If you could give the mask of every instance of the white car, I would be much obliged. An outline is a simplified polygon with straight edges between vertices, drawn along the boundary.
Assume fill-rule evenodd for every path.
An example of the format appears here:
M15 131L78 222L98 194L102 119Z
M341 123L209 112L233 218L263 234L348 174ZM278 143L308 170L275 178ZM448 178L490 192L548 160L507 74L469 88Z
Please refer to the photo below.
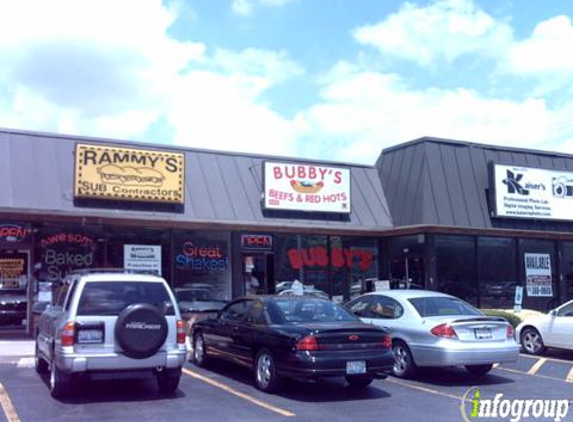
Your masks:
M567 349L573 350L573 299L546 314L536 315L528 318L517 327L516 333L524 352L529 354L538 355L542 354L547 347Z

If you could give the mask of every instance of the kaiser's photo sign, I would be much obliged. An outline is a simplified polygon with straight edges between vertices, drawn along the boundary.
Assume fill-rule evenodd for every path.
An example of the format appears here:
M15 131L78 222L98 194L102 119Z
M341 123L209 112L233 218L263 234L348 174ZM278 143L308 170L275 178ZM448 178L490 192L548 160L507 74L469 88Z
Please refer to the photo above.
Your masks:
M323 212L350 213L351 208L350 195L350 170L346 168L331 167L327 166L290 163L269 162L264 162L264 204L266 209L289 210L313 212Z
M184 154L175 152L165 151L121 148L109 146L82 144L77 144L75 154L75 198L93 198L132 201L184 204Z

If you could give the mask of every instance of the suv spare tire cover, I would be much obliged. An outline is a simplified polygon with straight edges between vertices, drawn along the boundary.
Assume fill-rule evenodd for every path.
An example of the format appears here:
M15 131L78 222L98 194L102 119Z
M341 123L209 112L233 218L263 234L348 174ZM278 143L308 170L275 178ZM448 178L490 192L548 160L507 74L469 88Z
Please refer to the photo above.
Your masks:
M149 304L140 303L130 305L119 314L115 327L115 339L127 356L138 359L142 359L147 358L155 354L165 341L168 333L168 327L166 318L158 308Z

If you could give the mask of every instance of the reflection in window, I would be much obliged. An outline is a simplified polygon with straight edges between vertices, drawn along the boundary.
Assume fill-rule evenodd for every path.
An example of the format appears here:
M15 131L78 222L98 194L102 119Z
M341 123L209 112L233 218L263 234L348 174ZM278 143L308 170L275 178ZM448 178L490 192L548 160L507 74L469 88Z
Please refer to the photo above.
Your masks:
M477 304L477 286L475 250L474 238L470 236L449 236L441 235L436 237L435 245L436 249L437 265L437 290L441 292L455 296L473 304Z
M562 257L564 276L566 286L567 300L573 299L573 242L563 242L563 252Z
M478 237L478 261L480 277L479 283L480 289L480 308L504 308L513 307L515 293L515 289L518 283L516 267L516 240L512 238L490 237Z

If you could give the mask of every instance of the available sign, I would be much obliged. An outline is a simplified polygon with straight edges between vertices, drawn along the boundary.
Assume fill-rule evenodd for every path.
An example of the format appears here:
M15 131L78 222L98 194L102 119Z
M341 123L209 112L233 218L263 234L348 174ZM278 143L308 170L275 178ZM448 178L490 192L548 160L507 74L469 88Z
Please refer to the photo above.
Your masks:
M126 244L124 247L124 267L127 269L139 271L154 272L161 276L162 263L161 256L161 245L138 245Z
M525 253L524 256L525 263L526 283L527 296L532 297L552 297L553 295L552 287L551 264L550 254L529 253Z
M313 212L323 212L350 213L351 208L350 195L350 169L313 165L273 162L264 162L264 205L265 209L289 210Z
M132 149L98 145L77 144L75 154L75 186L74 190L76 198L93 198L129 201L156 202L180 204L184 204L184 154L180 153L164 151Z
M573 220L573 215L570 211L573 207L573 172L557 171L507 165L494 164L492 170L493 186L495 193L495 216L502 217L536 219Z

